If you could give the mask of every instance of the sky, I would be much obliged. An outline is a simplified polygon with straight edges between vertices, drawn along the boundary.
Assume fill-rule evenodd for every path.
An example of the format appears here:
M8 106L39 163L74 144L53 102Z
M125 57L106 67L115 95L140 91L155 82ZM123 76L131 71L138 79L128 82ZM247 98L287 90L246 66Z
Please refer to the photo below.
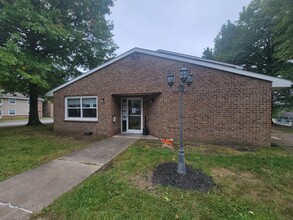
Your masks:
M120 48L116 50L116 54L119 55L135 47L153 50L162 49L200 57L205 47L213 47L214 43L214 39L221 29L221 26L229 20L233 21L238 20L239 14L242 10L243 6L247 6L252 0L115 0L114 5L111 9L112 12L108 19L112 21L115 29L111 32L114 34L113 40Z

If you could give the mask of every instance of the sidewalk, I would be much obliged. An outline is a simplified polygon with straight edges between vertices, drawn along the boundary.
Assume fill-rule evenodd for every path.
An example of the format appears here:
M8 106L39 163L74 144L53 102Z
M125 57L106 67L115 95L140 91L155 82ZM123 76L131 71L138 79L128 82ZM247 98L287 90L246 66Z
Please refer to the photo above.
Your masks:
M28 120L26 118L25 120L9 121L1 121L0 123L0 127L8 127L19 126L23 126L27 124ZM44 118L39 120L44 124L49 124L53 123L53 118Z
M39 212L42 208L47 206L53 202L58 197L65 192L70 190L99 169L123 151L140 138L140 137L115 136L96 143L92 144L87 148L77 151L52 161L37 168L15 176L0 183L0 220L28 219L32 213Z

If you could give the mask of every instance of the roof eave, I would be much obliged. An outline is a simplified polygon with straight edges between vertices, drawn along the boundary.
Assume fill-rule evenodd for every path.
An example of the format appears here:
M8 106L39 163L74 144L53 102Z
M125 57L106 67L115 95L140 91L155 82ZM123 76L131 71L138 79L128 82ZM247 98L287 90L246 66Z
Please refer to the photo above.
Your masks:
M163 53L144 49L138 48L134 48L130 50L91 70L77 77L72 80L57 87L53 89L46 93L46 96L52 97L55 92L91 74L129 55L136 52L154 56L163 58L168 59L175 60L192 64L203 66L210 68L216 69L241 75L254 78L272 82L272 88L280 88L291 87L292 83L291 81L274 77L269 76L250 72L236 68L233 68L228 66L217 64L215 61L214 63L201 61L199 60L195 60L191 58L181 56L177 56L171 53Z

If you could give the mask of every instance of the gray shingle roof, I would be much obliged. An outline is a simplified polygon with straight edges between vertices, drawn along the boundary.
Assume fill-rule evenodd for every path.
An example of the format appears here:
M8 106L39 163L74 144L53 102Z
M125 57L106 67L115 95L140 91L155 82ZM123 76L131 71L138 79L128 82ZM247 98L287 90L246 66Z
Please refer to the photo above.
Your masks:
M282 113L280 117L285 118L293 117L293 112L286 112Z

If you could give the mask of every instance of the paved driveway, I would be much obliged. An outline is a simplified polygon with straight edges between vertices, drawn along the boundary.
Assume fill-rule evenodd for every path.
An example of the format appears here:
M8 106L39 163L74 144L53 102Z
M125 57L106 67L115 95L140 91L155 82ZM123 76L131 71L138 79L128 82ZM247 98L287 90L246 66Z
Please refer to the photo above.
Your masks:
M27 124L28 120L19 120L15 121L1 122L0 123L0 127L6 127L19 126L23 126ZM44 124L49 124L53 123L53 118L48 118L50 119L41 119L41 122Z
M280 131L276 129L272 129L272 143L273 143L289 150L293 151L293 133L286 132ZM293 131L293 128L292 129Z

